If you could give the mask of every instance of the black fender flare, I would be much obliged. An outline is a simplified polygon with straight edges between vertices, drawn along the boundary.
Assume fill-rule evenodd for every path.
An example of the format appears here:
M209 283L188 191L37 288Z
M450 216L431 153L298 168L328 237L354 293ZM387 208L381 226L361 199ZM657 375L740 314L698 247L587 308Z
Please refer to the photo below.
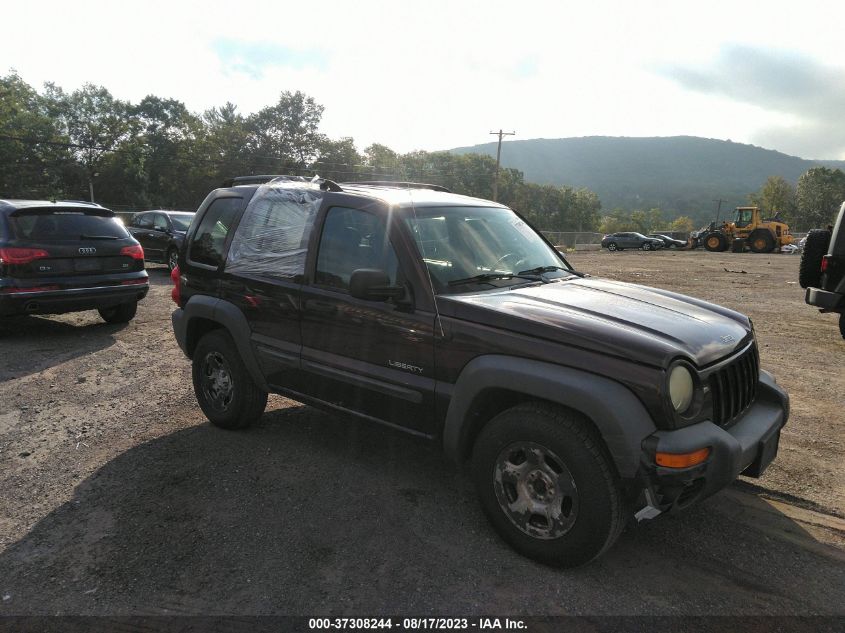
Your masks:
M183 309L183 314L180 320L184 323L185 337L190 330L192 319L200 318L212 321L221 325L230 335L236 344L242 360L254 382L264 391L269 391L269 387L263 374L253 350L251 340L251 329L247 320L240 309L230 302L217 298L204 295L195 295L190 297Z
M625 386L613 380L581 370L529 359L499 355L484 355L470 361L458 377L448 409L443 431L444 450L450 458L459 463L463 462L473 440L473 421L469 413L475 399L487 389L504 389L565 406L582 413L594 423L605 443L621 477L630 478L636 475L640 462L642 441L657 430L653 420L637 397Z

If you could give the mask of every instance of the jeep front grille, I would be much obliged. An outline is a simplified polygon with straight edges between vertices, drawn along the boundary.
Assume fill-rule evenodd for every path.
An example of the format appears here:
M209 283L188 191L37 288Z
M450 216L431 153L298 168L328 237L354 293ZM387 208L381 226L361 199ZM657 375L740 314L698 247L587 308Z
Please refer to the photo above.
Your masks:
M738 358L711 374L709 381L711 390L713 407L713 422L720 426L727 426L732 422L754 402L756 395L759 376L759 358L756 345L753 345Z

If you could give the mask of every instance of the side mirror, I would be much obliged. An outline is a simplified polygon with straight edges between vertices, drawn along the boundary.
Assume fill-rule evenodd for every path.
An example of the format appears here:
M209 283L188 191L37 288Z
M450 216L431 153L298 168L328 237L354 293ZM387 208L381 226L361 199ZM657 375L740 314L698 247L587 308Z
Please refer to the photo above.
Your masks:
M371 301L385 301L389 299L401 300L405 295L405 288L397 285L391 285L387 273L378 269L356 269L351 276L349 286L350 295L354 298Z

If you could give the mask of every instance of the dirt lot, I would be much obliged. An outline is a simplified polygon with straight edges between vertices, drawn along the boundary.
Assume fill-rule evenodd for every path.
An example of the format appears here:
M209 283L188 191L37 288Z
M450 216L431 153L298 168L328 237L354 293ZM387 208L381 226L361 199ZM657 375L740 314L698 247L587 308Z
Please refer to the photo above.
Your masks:
M469 479L423 441L367 424L334 417L274 396L261 422L248 432L230 433L209 426L194 403L187 360L179 352L170 329L169 280L163 267L151 270L154 286L131 325L105 326L95 313L18 319L0 323L0 614L259 613L296 614L506 614L845 614L841 599L845 578L845 348L833 318L806 307L797 279L798 257L674 252L648 253L575 253L570 260L580 271L667 288L715 301L750 314L756 324L763 363L792 394L792 417L784 432L779 457L761 480L745 480L683 514L631 526L605 558L577 571L555 571L523 559L498 540L477 507Z

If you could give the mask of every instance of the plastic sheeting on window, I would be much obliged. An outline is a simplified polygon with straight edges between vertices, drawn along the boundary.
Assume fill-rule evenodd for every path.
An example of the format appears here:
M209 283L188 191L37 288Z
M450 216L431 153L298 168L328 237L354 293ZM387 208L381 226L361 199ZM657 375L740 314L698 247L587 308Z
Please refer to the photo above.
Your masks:
M230 247L226 267L226 272L288 278L303 273L309 236L324 194L316 184L285 182L272 182L263 186L257 191L244 213Z

